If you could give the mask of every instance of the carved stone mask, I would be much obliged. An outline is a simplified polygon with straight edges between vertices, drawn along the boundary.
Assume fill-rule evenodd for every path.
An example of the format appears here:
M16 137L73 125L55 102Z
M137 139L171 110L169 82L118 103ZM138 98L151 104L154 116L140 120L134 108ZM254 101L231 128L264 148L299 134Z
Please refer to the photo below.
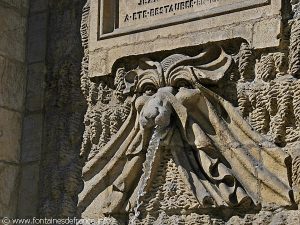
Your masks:
M126 86L125 93L129 93L131 91L137 95L135 106L140 114L140 123L143 128L150 128L156 126L163 127L167 127L170 123L171 116L173 108L168 97L171 95L176 96L176 99L186 107L190 104L192 107L192 99L195 93L192 89L196 89L195 84L199 82L203 84L215 84L223 78L231 63L231 57L224 52L220 47L215 46L206 50L205 52L193 57L177 54L168 57L160 63L152 61L146 58L141 59L138 68L127 73L124 78Z
M215 45L194 57L178 54L172 55L157 63L146 58L141 59L136 69L126 72L124 76L125 88L124 93L132 95L132 106L130 115L116 135L95 157L86 164L83 171L85 182L85 187L80 197L79 206L85 212L95 211L110 216L121 213L133 213L135 219L140 216L145 216L149 207L155 210L173 211L187 209L196 213L206 208L231 207L250 209L271 204L286 206L293 204L291 189L288 178L288 166L290 157L284 152L252 129L231 104L204 86L216 84L226 78L226 74L232 63L232 57L225 53L221 47ZM166 171L173 169L172 173L164 173L164 167ZM99 201L105 196L106 201ZM275 201L273 195L277 196Z

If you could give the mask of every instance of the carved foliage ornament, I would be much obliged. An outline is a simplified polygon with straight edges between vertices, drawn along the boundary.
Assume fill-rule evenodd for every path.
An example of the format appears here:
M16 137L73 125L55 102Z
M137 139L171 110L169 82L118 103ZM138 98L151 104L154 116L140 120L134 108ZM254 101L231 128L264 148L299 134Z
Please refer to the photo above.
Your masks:
M131 224L162 212L169 215L192 214L203 212L208 209L228 208L249 210L271 205L287 207L293 205L293 195L289 179L291 160L290 156L251 127L232 104L210 88L227 79L233 60L220 46L212 46L195 56L173 54L158 62L147 58L140 59L135 68L128 70L122 67L116 70L116 81L111 89L103 83L97 89L100 97L94 97L95 102L90 98L90 104L86 119L89 125L93 122L88 116L93 112L99 115L89 132L95 132L92 139L86 135L82 153L88 160L83 170L84 188L79 197L79 207L84 215L116 217L131 214ZM103 106L103 90L110 94L110 105ZM100 138L106 128L106 123L108 127L115 127L106 138ZM113 108L113 112L107 113ZM96 149L91 153L91 149Z

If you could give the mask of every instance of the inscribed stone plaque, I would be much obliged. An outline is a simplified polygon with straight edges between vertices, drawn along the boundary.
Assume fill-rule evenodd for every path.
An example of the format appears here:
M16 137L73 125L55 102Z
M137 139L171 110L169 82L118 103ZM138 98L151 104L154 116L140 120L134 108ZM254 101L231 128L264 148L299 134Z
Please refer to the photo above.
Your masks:
M282 0L91 0L90 27L89 40L90 62L90 76L101 76L110 73L113 65L120 58L133 55L145 54L150 52L163 51L179 48L198 45L210 42L221 41L230 39L239 38L246 40L254 48L258 48L275 47L280 45L280 41L282 26L281 8L282 4ZM264 30L268 29L268 32L255 32L262 29Z
M116 23L120 29L132 27L132 30L138 31L144 28L153 29L162 26L166 26L178 23L186 22L198 19L215 16L222 14L240 10L251 7L267 4L269 0L218 0L146 0L119 0L119 4L116 4L118 14Z

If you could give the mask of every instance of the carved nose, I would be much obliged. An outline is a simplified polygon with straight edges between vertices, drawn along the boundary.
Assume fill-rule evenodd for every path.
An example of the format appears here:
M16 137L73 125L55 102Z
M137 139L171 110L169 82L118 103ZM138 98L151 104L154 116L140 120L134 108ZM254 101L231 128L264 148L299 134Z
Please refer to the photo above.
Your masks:
M173 89L167 88L162 88L153 96L151 98L145 105L142 111L140 121L142 127L146 128L150 128L156 126L163 127L167 127L170 123L170 118L172 113L172 109L171 105L165 96L164 92L169 92Z
M142 111L141 115L140 122L142 126L142 127L146 128L150 128L155 126L155 119L159 114L158 103L156 98L154 97L153 97L146 103Z
M156 106L155 108L151 109L144 114L145 118L150 120L151 119L155 119L159 114L159 112Z
M143 110L141 115L140 122L142 126L142 127L146 128L150 128L155 126L155 118L158 116L159 112L157 108L158 107L152 106L148 106L146 105Z

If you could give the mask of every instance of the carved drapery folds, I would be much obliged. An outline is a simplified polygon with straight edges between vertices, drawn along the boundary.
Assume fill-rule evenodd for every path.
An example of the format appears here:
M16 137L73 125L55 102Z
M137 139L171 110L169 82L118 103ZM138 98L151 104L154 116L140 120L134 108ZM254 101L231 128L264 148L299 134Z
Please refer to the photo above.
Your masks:
M113 74L101 77L88 78L88 57L87 26L83 23L82 29L85 51L85 57L83 61L82 88L89 106L85 118L86 129L81 151L81 155L85 163L83 170L84 187L79 197L78 207L82 217L93 218L105 218L109 224L197 224L217 222L219 217L223 218L271 209L296 207L299 203L300 163L299 145L300 133L300 37L300 23L298 17L298 1L292 2L295 16L290 22L291 31L289 45L286 49L254 51L245 40L236 40L178 51L177 53L155 53L144 56L137 56L121 59L114 65Z
M255 67L250 63L254 61L252 52L246 43L242 43L239 54L234 57L228 54L219 45L213 45L201 51L199 55L191 56L184 54L172 54L159 61L154 61L149 58L141 58L130 65L121 64L115 68L115 80L105 77L90 83L88 96L89 108L86 118L86 131L81 155L87 160L83 170L85 185L79 199L79 207L84 217L108 217L123 218L127 216L132 224L152 224L161 220L169 220L176 215L181 215L180 220L192 220L199 221L203 219L201 214L212 214L217 210L232 209L240 213L274 205L281 207L291 207L294 203L292 188L289 180L291 173L291 157L279 144L293 143L297 137L287 133L290 124L277 125L280 121L271 117L290 113L290 105L296 100L292 97L285 97L290 93L287 89L297 86L298 81L284 74L284 55L277 53L271 53L260 58ZM232 96L228 97L218 88L236 82L238 108L234 107L227 99L231 100ZM267 90L270 85L279 87ZM285 129L284 134L279 133L279 129ZM265 104L264 98L271 102Z

